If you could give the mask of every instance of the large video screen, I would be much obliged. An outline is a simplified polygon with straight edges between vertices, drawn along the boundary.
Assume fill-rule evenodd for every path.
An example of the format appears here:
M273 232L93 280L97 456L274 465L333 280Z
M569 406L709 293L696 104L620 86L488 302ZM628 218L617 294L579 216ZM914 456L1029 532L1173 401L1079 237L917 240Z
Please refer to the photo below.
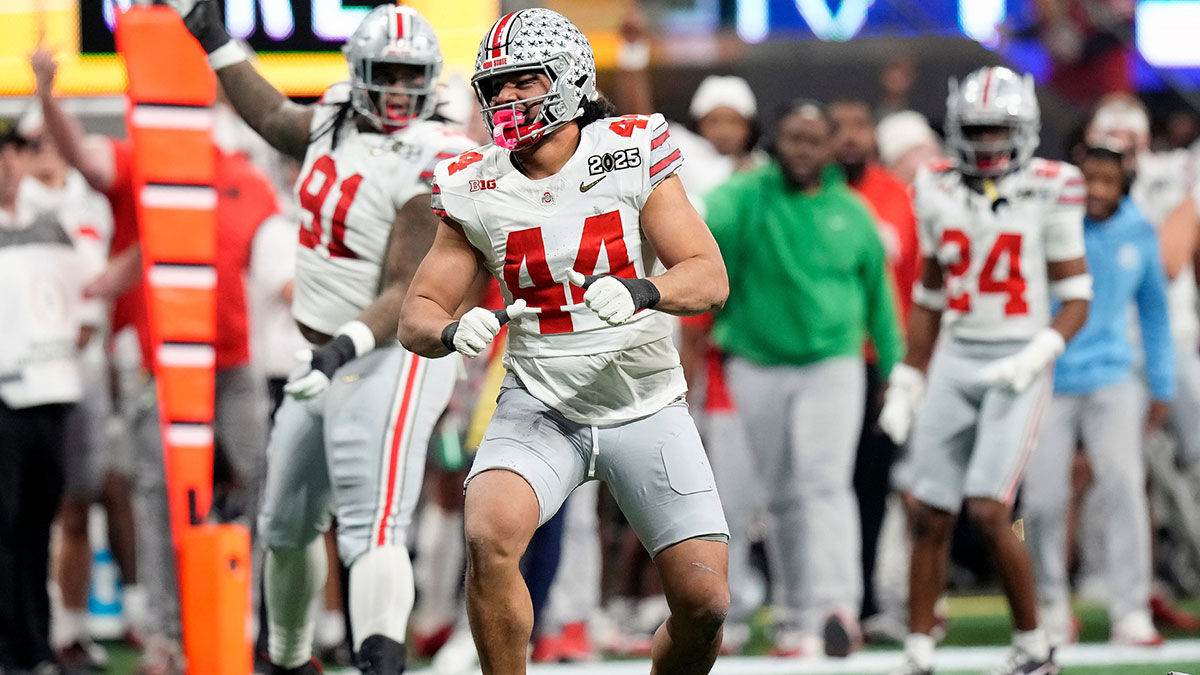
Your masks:
M389 3L393 0L224 0L226 23L231 35L247 42L258 52L317 52L338 50L371 7ZM132 0L80 1L80 51L84 54L113 53L114 47L112 31L116 12L129 6Z

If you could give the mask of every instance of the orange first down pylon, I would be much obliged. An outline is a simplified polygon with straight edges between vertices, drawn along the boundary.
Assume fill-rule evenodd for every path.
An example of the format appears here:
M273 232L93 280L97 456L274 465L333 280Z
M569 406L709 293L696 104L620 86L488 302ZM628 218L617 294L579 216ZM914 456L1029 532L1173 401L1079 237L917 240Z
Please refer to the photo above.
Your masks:
M214 339L216 307L214 258L216 235L215 149L212 138L216 84L204 54L172 9L162 6L135 6L118 17L116 41L128 71L129 93L128 127L135 151L133 173L155 364L172 530L177 554L184 648L189 675L249 675L252 669L252 649L247 629L250 601L250 545L248 531L241 526L204 524L211 504L212 480L214 387Z

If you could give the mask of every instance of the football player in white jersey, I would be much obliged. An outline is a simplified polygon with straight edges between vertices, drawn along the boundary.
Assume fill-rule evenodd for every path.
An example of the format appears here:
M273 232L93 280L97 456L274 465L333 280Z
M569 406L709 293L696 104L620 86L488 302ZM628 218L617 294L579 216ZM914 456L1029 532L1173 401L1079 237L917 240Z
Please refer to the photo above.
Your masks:
M715 660L729 598L726 576L728 532L705 453L683 397L686 388L666 313L695 314L720 308L729 290L720 252L703 221L692 208L675 173L682 161L661 115L606 117L611 108L598 96L592 48L578 28L556 12L536 7L504 15L481 42L473 83L495 142L438 165L432 205L442 219L432 250L420 266L403 307L399 331L402 343L420 355L478 355L511 317L505 362L509 372L466 484L465 527L468 555L466 589L471 625L484 673L524 673L533 615L517 563L536 528L552 516L575 487L589 480L604 480L659 569L673 614L656 632L652 655L655 673L707 673ZM509 306L501 318L482 308L471 309L456 323L454 314L480 269L497 277Z
M995 675L1047 675L1058 672L1046 636L1038 626L1030 555L1011 528L1012 502L1050 392L1053 361L1085 321L1092 287L1084 259L1083 220L1084 186L1080 172L1073 166L1032 157L1038 143L1039 115L1032 78L1001 67L984 67L951 85L947 103L947 139L957 161L917 174L914 202L924 266L921 278L914 286L905 361L893 370L879 424L898 443L904 443L916 416L910 448L911 493L919 503L914 510L908 637L905 642L905 661L897 673L932 673L934 605L945 583L950 535L962 503L988 545L1010 605L1015 627L1013 648ZM1059 313L1050 317L1050 293L1062 302ZM939 331L947 334L934 350Z
M425 360L402 349L394 338L399 309L415 269L430 246L438 224L427 208L435 163L473 146L460 132L436 119L437 86L442 60L438 40L428 22L411 8L386 5L371 10L343 48L351 70L351 82L332 86L316 106L294 105L255 71L242 48L228 37L213 0L202 0L186 13L185 23L205 49L232 106L244 120L278 150L304 161L296 189L303 213L297 255L293 313L305 338L315 345L308 362L284 388L289 395L277 412L269 449L269 469L259 531L268 549L264 574L269 625L269 656L273 673L317 673L310 656L316 609L327 570L321 533L328 528L331 510L337 518L339 553L350 569L350 615L360 667L365 673L390 675L404 671L406 627L414 592L405 534L419 495L428 437L448 402L456 371L454 363Z

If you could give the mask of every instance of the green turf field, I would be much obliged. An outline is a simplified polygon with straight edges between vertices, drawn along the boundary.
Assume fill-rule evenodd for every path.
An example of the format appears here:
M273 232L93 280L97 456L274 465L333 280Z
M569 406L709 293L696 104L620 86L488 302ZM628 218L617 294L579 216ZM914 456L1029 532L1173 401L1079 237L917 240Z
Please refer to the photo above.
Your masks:
M1109 648L1103 644L1108 634L1107 616L1102 606L1076 605L1076 612L1083 624L1081 634L1082 646L1064 655L1064 663L1087 663L1093 665L1067 665L1062 672L1067 675L1164 675L1171 670L1200 675L1200 636L1167 632L1168 644L1161 649ZM957 665L937 672L941 675L975 675L999 659L1000 648L1009 642L1010 628L1006 607L1002 598L994 596L953 597L950 602L950 633L942 644L943 654L955 664L969 664L980 669L962 669ZM898 646L873 646L848 661L811 662L807 661L789 662L761 657L769 647L766 631L768 616L763 614L757 624L745 657L720 659L714 675L765 675L857 673L861 675L884 672L898 657ZM587 665L533 666L529 672L544 675L583 673L602 675L622 675L648 672L648 663L627 660ZM119 675L131 674L136 671L137 653L121 645L108 644L112 667L109 672ZM1200 611L1200 600L1182 603L1190 611ZM417 663L412 675L420 675L425 664Z

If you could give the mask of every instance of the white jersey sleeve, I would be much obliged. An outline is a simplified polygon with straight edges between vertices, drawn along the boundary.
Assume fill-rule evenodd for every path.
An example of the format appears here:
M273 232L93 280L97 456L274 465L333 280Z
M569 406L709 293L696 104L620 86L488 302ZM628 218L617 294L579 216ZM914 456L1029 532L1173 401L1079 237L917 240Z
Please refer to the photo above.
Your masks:
M1084 257L1085 251L1083 232L1083 222L1086 191L1081 171L1075 166L1063 163L1053 178L1046 201L1046 214L1044 224L1044 244L1046 261L1053 262L1071 260Z
M943 172L949 170L949 164L940 164L933 166L924 166L918 169L913 185L913 202L914 212L917 222L917 230L920 253L925 257L936 257L939 246L939 234L935 226L938 209L934 193L937 188L935 182Z
M683 165L682 152L670 136L669 126L663 115L655 113L649 117L646 127L648 133L639 134L640 140L648 146L646 156L650 159L645 163L646 169L647 189L645 199L664 180L678 171ZM634 118L641 121L641 115Z

